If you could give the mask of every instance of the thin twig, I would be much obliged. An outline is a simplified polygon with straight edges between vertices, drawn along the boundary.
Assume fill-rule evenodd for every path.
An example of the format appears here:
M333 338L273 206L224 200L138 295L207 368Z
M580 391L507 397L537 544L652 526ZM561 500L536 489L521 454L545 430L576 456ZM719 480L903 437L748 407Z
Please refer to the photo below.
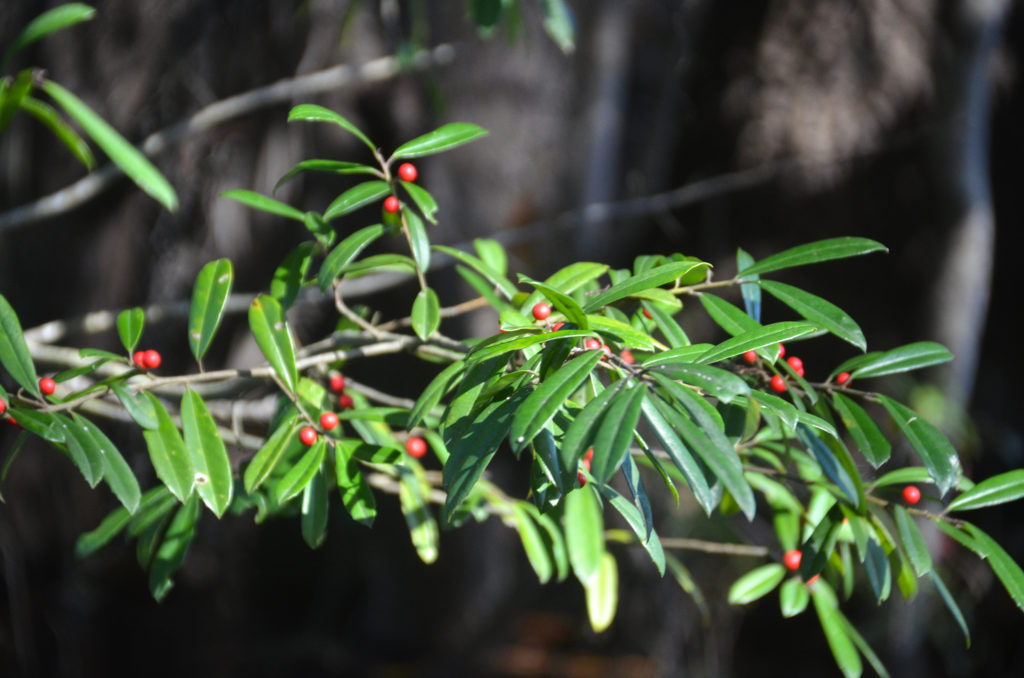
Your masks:
M686 538L670 538L662 537L660 540L663 547L667 549L690 550L708 553L722 554L751 557L764 557L769 555L769 549L764 546L717 542Z

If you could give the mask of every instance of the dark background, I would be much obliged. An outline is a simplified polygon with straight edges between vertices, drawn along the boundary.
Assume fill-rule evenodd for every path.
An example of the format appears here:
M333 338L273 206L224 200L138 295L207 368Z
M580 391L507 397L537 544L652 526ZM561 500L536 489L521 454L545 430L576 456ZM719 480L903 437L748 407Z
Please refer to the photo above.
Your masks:
M566 56L543 34L535 4L526 2L519 35L480 38L459 2L111 0L97 3L97 18L33 46L9 70L40 64L129 138L137 141L220 99L302 73L453 41L456 58L449 64L274 105L185 138L155 159L182 199L170 215L126 181L61 217L0 228L0 288L27 327L92 311L188 299L198 268L218 256L234 260L237 292L260 292L285 251L304 237L303 229L216 197L232 187L265 192L294 163L309 157L368 159L357 141L321 126L287 126L289 105L311 100L342 112L386 150L447 121L466 120L491 130L486 140L416 164L442 208L433 241L453 244L484 235L516 240L510 268L539 277L582 257L628 267L637 252L693 254L714 263L719 277L732 275L737 246L759 257L810 240L846 234L879 239L890 253L787 272L781 279L827 297L858 320L874 350L922 339L946 341L960 358L952 370L889 382L884 390L930 413L955 441L971 478L1023 467L1018 328L1021 197L1023 13L1019 5L995 0L837 0L728 3L654 0L571 2L578 21L578 48ZM743 609L724 604L729 583L756 562L682 552L709 602L707 620L671 578L658 579L644 553L617 551L622 577L618 618L603 636L590 632L577 583L538 586L515 534L494 520L442 535L440 560L430 568L417 561L394 498L380 497L381 517L370 532L335 509L326 545L311 553L293 520L254 526L250 514L204 521L170 598L154 604L130 546L119 541L82 562L73 558L74 541L115 505L104 489L93 493L56 451L32 444L22 451L4 483L0 517L0 675L92 676L133 671L153 675L328 675L665 676L828 675L837 672L813 614L782 621L774 595ZM880 607L858 593L844 608L896 676L1007 676L1024 671L1024 618L983 562L931 534L932 553L973 630L970 651L938 598L926 591L909 605L896 597ZM0 139L0 215L78 180L83 172L40 126L21 115ZM670 498L658 497L667 514L661 534L773 543L766 525L702 520L689 505L669 512ZM351 375L399 395L414 395L428 373L411 361L387 359L351 365ZM970 516L1024 562L1020 507L1013 505ZM162 350L167 371L190 369L183 321L148 326L144 341ZM322 208L340 192L338 180L312 177L292 182L276 196L302 208ZM210 359L232 365L253 361L243 323L228 324ZM51 3L16 1L0 5L0 46ZM853 349L824 339L802 353L811 376L822 377ZM293 321L305 341L331 327L330 307L309 303ZM112 430L146 488L151 474L138 433ZM402 285L369 300L389 317L405 314L415 288ZM448 269L430 275L447 300L469 298ZM582 219L578 207L598 201L615 205L608 220ZM523 468L508 459L494 469L499 482L522 484ZM113 334L67 337L61 343L116 348ZM686 185L698 187L669 206L649 198ZM454 331L494 332L494 317L481 316ZM692 338L712 331L700 311L686 317ZM0 450L15 437L0 429Z

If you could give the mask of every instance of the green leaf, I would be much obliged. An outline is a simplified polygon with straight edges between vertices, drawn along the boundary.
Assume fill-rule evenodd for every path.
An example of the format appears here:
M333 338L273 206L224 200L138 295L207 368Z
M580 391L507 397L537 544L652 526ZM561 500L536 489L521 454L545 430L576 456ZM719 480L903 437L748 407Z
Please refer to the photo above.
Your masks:
M966 521L961 521L962 527L958 528L941 519L933 521L947 534L955 539L982 558L986 559L1018 608L1024 611L1024 572L999 544L976 526Z
M377 175L380 171L372 167L364 164L352 162L322 159L310 159L298 163L279 179L271 193L275 193L283 185L302 172L307 171L329 172L341 175L354 174L360 174Z
M761 320L761 287L757 284L749 283L741 284L741 291L744 302L744 307L748 316L759 324ZM755 264L752 256L741 248L737 250L737 263L738 275L742 275L745 269ZM745 279L751 280L755 283L759 281L759 276L754 275L752 276L744 276Z
M806 608L810 600L810 596L807 585L800 578L794 577L785 581L780 588L780 608L782 616L788 618L796 616L802 613Z
M605 552L602 515L601 508L595 489L591 486L586 486L568 493L565 498L564 529L566 537L570 563L574 572L581 583L586 587L596 582L599 576L602 557Z
M315 549L320 547L325 540L329 509L328 494L328 488L325 471L321 469L305 487L303 493L301 513L301 531L304 540L310 548Z
M411 539L419 557L424 563L429 564L435 562L438 556L438 546L439 534L438 525L428 509L423 494L423 489L420 481L412 471L402 466L396 467L400 474L400 485L399 496L401 508L410 532Z
M656 567L660 575L664 575L666 563L663 548L657 534L651 527L640 510L631 502L611 487L607 485L598 485L598 491L607 501L623 518L636 536L638 541L644 546Z
M372 180L358 184L342 193L328 207L322 216L328 221L352 212L362 207L381 199L391 193L391 188L388 183L380 180Z
M744 353L749 350L754 350L784 342L818 332L818 328L813 324L801 321L785 321L771 324L738 334L724 341L697 358L695 362L707 364L727 359Z
M919 369L947 362L953 359L953 355L943 346L934 342L925 341L910 344L878 354L872 360L861 363L851 372L851 377L856 379L882 376Z
M406 209L404 212L409 233L409 240L414 258L420 271L425 273L429 270L431 257L430 244L423 222L416 214Z
M853 678L861 675L863 669L860 657L846 630L843 617L839 611L835 596L830 587L823 585L815 585L811 594L812 600L821 625L827 641L839 668L847 678Z
M232 469L225 445L218 431L217 425L199 394L191 389L186 389L181 402L181 415L185 445L189 452L195 472L195 484L196 490L202 500L219 519L232 501L233 490Z
M356 126L340 115L321 106L310 104L302 104L292 108L288 116L288 122L297 121L318 121L335 123L354 135L372 151L376 151L375 145Z
M563 294L569 295L602 275L609 269L609 265L590 262L575 262L557 271L545 280L544 284L551 288L559 290ZM519 308L530 309L538 302L545 298L545 294L539 290L534 290Z
M0 135L5 131L14 115L22 107L25 100L32 90L34 85L34 73L33 69L28 68L21 70L15 78L7 77L0 81Z
M618 599L618 573L616 561L610 552L602 552L598 570L595 579L585 586L588 615L594 633L600 633L606 630L614 620Z
M888 252L887 248L879 243L865 238L839 237L801 245L770 256L745 269L742 273L742 277L810 264L862 255L877 251Z
M728 597L729 603L735 605L744 605L759 599L774 590L785 577L786 571L782 564L776 563L771 563L759 567L746 573L733 583L729 590Z
M293 346L290 331L283 311L278 301L267 295L261 295L252 302L249 311L249 324L257 344L277 375L289 391L294 392L298 379Z
M234 200L255 209L305 223L305 216L303 212L287 204L253 191L242 189L233 189L220 194L220 197Z
M520 274L519 278L521 282L526 282L544 294L545 298L553 304L557 310L564 314L568 322L575 324L578 329L586 331L590 329L588 318L576 300L552 286L531 279L527 276ZM530 304L528 308L524 308L523 312L529 312L535 304ZM533 295L526 300L528 304Z
M561 51L567 55L573 53L575 46L575 23L571 9L565 0L539 0L543 12L545 16L543 24L545 30Z
M98 449L88 431L80 425L58 414L64 434L64 440L69 455L91 488L95 488L102 478L103 474L103 462Z
M4 71L10 59L26 47L39 40L55 32L93 18L95 14L95 9L83 3L68 3L49 10L41 14L27 24L17 36L5 52L3 59L0 63L0 71Z
M1024 496L1024 469L1018 469L994 476L978 483L975 487L952 500L946 510L955 511L972 510L1014 501Z
M408 256L396 254L379 254L366 257L345 266L340 273L349 278L363 275L387 272L414 274L417 270L416 262Z
M427 415L439 404L442 397L455 386L457 380L466 368L465 361L456 361L449 365L431 381L421 393L410 413L406 428L411 429L418 425L423 419Z
M155 410L158 422L158 428L154 430L144 430L143 434L148 448L151 461L158 478L162 481L180 502L184 503L192 493L195 473L191 457L181 435L167 411L157 398L147 391L144 395Z
M634 386L631 382L627 382L627 386L618 393L607 408L595 437L591 473L601 483L606 483L619 468L628 453L640 415L642 402L646 394L646 388L642 386Z
M159 422L156 411L151 402L140 393L133 395L124 382L115 382L110 386L115 395L135 422L144 429L154 430L159 428Z
M196 496L179 508L163 536L150 568L149 585L151 593L157 601L161 601L169 592L173 585L170 578L183 562L194 535L195 526L199 515L199 504Z
M343 269L349 264L371 243L377 239L384 233L385 229L382 224L375 224L361 229L348 236L329 253L321 266L318 277L318 282L322 291L326 291L340 274Z
M669 456L686 480L698 503L708 516L718 503L709 487L702 470L688 448L678 436L667 418L661 412L660 398L653 396L645 399L642 405L643 416ZM673 420L676 415L674 410L668 413Z
M496 270L480 259L460 250L442 245L433 245L432 249L445 253L473 269L485 278L493 285L499 288L507 299L512 299L517 293L515 286L508 280L502 272Z
M0 363L15 381L27 391L38 398L42 397L38 387L38 377L17 315L4 296L0 293Z
M122 506L108 514L97 528L80 536L76 542L75 549L75 558L85 558L103 547L124 530L130 521L132 516L127 509ZM162 488L154 488L151 492Z
M27 431L40 437L45 440L59 445L64 443L65 438L62 424L55 413L46 412L25 408L10 408L7 412L10 418L15 419L21 427Z
M492 269L502 275L507 275L508 267L508 256L500 242L496 240L488 238L474 238L473 243L474 248L480 259Z
M201 361L208 349L221 320L233 283L233 268L230 259L223 258L206 264L198 275L194 286L189 317L189 346L197 361Z
M873 468L877 468L887 461L891 455L891 445L882 433L872 418L855 402L841 393L833 392L833 404L844 425L858 447Z
M289 253L275 271L274 276L270 284L270 293L281 305L285 311L294 303L306 278L312 259L312 255L316 247L314 242L306 241L301 243Z
M602 351L590 351L570 361L538 386L529 396L515 414L510 432L510 439L513 449L517 453L525 447L533 438L555 415L564 405L565 401L582 385L603 355Z
M866 341L860 328L854 320L844 311L830 302L817 296L790 285L772 281L760 281L760 287L781 301L806 319L858 348L862 351L866 350Z
M583 307L584 311L589 313L622 299L651 288L655 288L675 281L687 274L699 268L706 268L711 266L704 262L685 261L665 264L648 270L642 273L628 278L612 286L602 293L590 298Z
M137 307L124 310L118 314L116 322L119 336L124 346L129 354L134 350L140 340L144 325L144 312L142 308Z
M629 324L616 319L601 315L593 314L587 317L589 327L603 336L611 335L617 338L626 346L645 351L653 351L667 347L655 340L648 334L634 328Z
M355 521L366 526L371 527L376 516L375 498L370 487L363 477L353 451L361 441L343 440L336 445L336 455L335 464L337 483L342 502L346 510Z
M417 295L412 308L411 319L413 330L422 341L426 341L438 330L440 323L440 304L436 293L430 287L420 291Z
M45 80L42 88L84 131L134 183L170 211L177 209L178 200L174 189L148 159L87 106L78 97L51 80Z
M495 335L477 344L467 356L467 361L471 363L484 361L516 351L522 350L537 344L568 338L592 336L592 332L579 330L560 330L556 332L544 332L537 328L531 327L518 330L513 330Z
M864 555L865 570L870 584L876 596L876 601L880 603L888 599L891 593L892 577L892 572L888 556L882 546L873 539L869 539L866 543Z
M488 134L488 131L474 124L461 122L446 124L433 131L402 144L393 154L392 158L414 158L430 155L447 151L472 141Z
M936 571L933 569L928 573L931 579L948 609L953 616L960 628L965 638L968 649L971 643L971 638L969 628L959 607L955 600Z
M90 172L95 166L95 159L87 142L70 126L63 120L57 110L48 104L27 95L20 103L20 108L35 118L47 127L51 132L72 154ZM0 124L0 132L4 125Z
M283 505L302 492L306 486L313 478L320 469L326 453L326 442L321 436L286 473L278 482L274 489L275 502L279 505Z
M826 474L850 500L855 507L863 506L864 494L859 475L854 466L851 473L852 462L845 465L835 452L803 423L799 423L796 427L797 436L822 468ZM837 449L840 444L837 441Z
M574 419L563 435L559 451L562 487L573 487L576 481L577 468L585 449L590 445L597 434L598 428L610 403L626 384L624 380L614 385L610 385L588 401L582 410L575 414Z
M102 477L115 496L130 513L134 513L139 505L141 492L138 482L130 467L112 441L92 422L76 414L73 416L75 423L90 437L93 448L97 452L102 465ZM83 437L78 437L82 444L87 447L88 441Z
M900 540L903 545L912 566L918 577L922 576L932 570L932 560L925 541L917 525L904 506L895 503L893 508L895 521Z
M723 369L705 365L681 362L682 363L663 363L651 368L669 377L700 388L724 403L730 403L738 396L749 395L751 389L743 379L733 373Z
M511 506L516 523L516 527L522 542L525 553L540 582L547 583L551 578L554 572L554 565L545 540L540 530L531 517L526 502L515 502Z
M939 488L940 495L945 495L947 491L957 483L961 474L960 461L954 448L942 433L933 425L909 408L879 393L878 400L886 409L908 439Z
M414 183L404 181L400 181L400 183L422 214L424 218L433 224L437 224L436 214L438 210L438 206L432 195L420 186Z
M644 304L643 308L651 315L655 324L673 349L690 346L690 341L685 332L670 314L653 304ZM709 295L702 295L702 297Z

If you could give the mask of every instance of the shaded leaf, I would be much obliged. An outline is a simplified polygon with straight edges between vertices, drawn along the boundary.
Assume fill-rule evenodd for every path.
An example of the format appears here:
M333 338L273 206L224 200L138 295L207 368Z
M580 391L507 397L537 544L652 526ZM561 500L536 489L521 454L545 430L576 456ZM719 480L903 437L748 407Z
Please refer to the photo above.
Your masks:
M325 471L321 469L305 487L303 493L301 511L301 531L304 540L310 548L315 549L320 547L325 540L329 509L328 496L328 489Z
M752 276L743 276L745 279L752 280L754 283L745 283L740 286L746 312L750 318L759 323L761 322L761 287L757 284L753 284L760 280L756 274ZM737 254L737 265L738 275L742 275L747 267L748 268L754 264L754 260L751 255L742 249L738 249ZM806 606L806 599L803 605Z
M669 421L661 412L660 399L656 396L645 398L642 407L643 416L669 456L686 480L698 503L709 516L717 502L711 491L700 467L688 448L676 433Z
M281 305L282 309L287 310L295 301L306 278L312 259L312 254L316 247L314 242L306 241L301 243L289 253L275 271L273 278L270 284L270 293Z
M749 350L754 350L769 346L775 346L780 343L818 332L818 328L811 323L799 321L788 321L775 323L741 333L724 341L697 358L696 362L707 364L740 355Z
M321 159L310 159L298 163L279 179L271 192L275 193L280 187L302 172L307 171L328 172L342 175L353 174L360 174L377 175L379 171L373 167L359 163L344 161Z
M841 393L835 392L833 396L833 404L842 421L858 448L871 465L876 469L888 460L891 454L891 445L872 418L854 401Z
M245 490L248 494L252 494L269 477L281 460L298 451L303 446L295 434L298 428L298 420L296 415L287 421L280 424L268 438L264 444L251 460L246 468L243 477Z
M853 463L847 464L837 456L836 450L832 449L804 424L800 423L796 428L797 436L822 468L826 474L850 500L855 507L863 506L864 496L863 487L855 467L851 469ZM842 445L836 441L837 446Z
M601 483L606 483L619 468L628 453L640 415L642 402L646 394L646 388L642 386L633 386L631 381L626 381L627 385L614 398L603 415L602 420L594 441L594 455L592 460L591 473Z
M80 137L78 133L62 119L56 109L42 101L27 95L21 102L21 109L43 123L86 169L91 171L95 165L95 159L91 150L86 141ZM0 124L0 132L4 126Z
M543 23L544 29L563 53L570 54L574 52L575 46L575 21L571 10L566 0L539 0L545 18Z
M152 595L158 602L166 597L173 585L170 578L183 562L194 535L195 526L199 515L199 502L195 496L189 501L179 508L163 536L150 567L149 586Z
M456 361L447 366L442 372L435 376L421 393L409 415L406 428L411 429L418 425L440 402L443 396L455 386L456 381L466 368L465 361Z
M150 400L141 393L133 395L129 390L128 386L123 382L114 382L110 387L127 412L138 425L144 429L153 430L160 428L156 410Z
M420 186L411 182L401 181L400 183L422 214L424 218L433 224L437 224L436 214L438 210L438 206L432 195Z
M938 518L935 522L938 527L983 559L987 560L997 576L1018 608L1024 611L1024 572L997 542L976 526L964 520L960 529Z
M12 378L24 389L38 398L42 397L38 387L38 377L17 315L4 296L0 293L0 363Z
M904 506L895 503L893 507L895 522L899 536L911 564L918 577L922 576L932 570L932 560L925 541L917 525Z
M368 527L372 526L376 515L375 499L372 490L362 475L353 452L360 441L341 441L335 446L336 450L335 466L337 483L342 502L346 510L354 520Z
M118 449L100 429L90 421L75 413L74 420L89 435L102 463L102 477L115 496L130 513L134 513L139 505L141 492L138 482L129 466Z
M508 300L512 298L517 294L516 288L505 276L502 272L498 271L480 259L460 250L442 245L433 245L432 249L445 253L471 268L500 290Z
M969 628L959 607L937 572L933 569L928 573L932 581L935 585L947 608L955 619L965 638L968 649L971 643L971 638Z
M545 540L538 527L531 518L525 502L515 502L511 506L516 525L524 550L531 565L541 583L547 583L551 578L554 572L554 565Z
M398 466L400 485L399 498L402 511L409 529L411 538L418 555L423 562L429 564L435 562L438 556L438 549L439 531L436 521L430 513L425 502L420 481L413 472L402 466Z

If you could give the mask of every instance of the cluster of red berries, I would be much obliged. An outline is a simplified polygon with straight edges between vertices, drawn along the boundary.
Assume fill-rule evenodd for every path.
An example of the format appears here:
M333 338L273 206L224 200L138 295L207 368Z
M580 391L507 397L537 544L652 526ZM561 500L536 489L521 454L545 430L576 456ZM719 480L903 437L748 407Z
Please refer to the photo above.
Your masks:
M607 360L607 357L612 354L611 348L597 339L589 338L584 341L584 350L602 350L606 355L602 356L601 360Z
M340 394L338 401L339 407L344 410L354 409L354 402L352 397L344 392L346 384L343 375L336 372L330 375L329 380L329 386L332 391Z
M162 362L162 358L159 352L152 349L142 351L136 351L132 356L133 363L140 369L145 370L158 368Z
M587 451L583 459L581 460L580 465L589 472L591 469L591 465L594 452L592 447L587 450ZM578 472L578 481L581 487L585 486L586 482L586 477L582 470Z
M403 180L407 182L414 182L418 176L418 172L416 168L413 164L407 162L400 165L398 169L398 176ZM390 195L384 200L383 207L386 212L393 214L398 212L400 208L400 201L396 196Z

